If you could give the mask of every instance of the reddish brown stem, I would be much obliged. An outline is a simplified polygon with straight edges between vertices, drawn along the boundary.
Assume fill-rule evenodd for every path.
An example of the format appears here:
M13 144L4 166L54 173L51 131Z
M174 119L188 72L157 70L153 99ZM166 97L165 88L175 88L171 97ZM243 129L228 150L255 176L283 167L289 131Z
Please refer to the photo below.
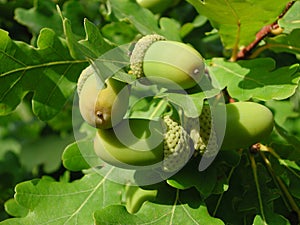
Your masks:
M261 40L262 40L268 35L275 29L279 27L278 22L279 19L283 17L286 13L292 6L295 2L296 1L290 1L286 6L282 13L278 16L277 20L271 24L264 26L256 35L256 36L255 40L250 43L250 44L239 51L237 55L237 60L246 58L250 53L258 44Z

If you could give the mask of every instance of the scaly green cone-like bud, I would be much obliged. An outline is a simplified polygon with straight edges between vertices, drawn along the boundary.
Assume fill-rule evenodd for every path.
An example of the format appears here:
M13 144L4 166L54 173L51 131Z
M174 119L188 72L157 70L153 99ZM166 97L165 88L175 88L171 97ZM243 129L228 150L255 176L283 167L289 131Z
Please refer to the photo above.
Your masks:
M192 140L193 140L194 145L195 153L199 153L203 156L204 152L206 157L212 157L216 155L219 149L217 142L217 138L216 133L209 106L203 106L203 108L201 114L198 118L185 118L187 122L186 123L186 127ZM199 121L194 121L197 120Z
M167 129L164 135L164 153L163 170L167 172L173 172L180 169L187 163L191 156L193 152L192 141L187 133L181 125L171 119L170 116L165 116L164 119Z

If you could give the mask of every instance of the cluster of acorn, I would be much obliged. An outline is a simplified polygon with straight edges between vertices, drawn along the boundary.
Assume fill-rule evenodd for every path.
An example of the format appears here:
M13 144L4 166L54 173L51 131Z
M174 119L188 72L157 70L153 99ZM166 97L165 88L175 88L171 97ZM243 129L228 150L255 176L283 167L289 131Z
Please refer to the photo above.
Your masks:
M86 122L98 129L94 142L94 148L96 153L101 159L114 166L125 168L134 168L138 166L146 166L160 164L163 171L172 172L184 166L195 150L203 153L208 145L212 148L218 149L216 140L217 136L214 130L209 111L209 107L203 107L203 112L199 117L199 122L201 129L187 129L167 115L162 118L163 123L146 119L124 118L128 108L130 92L128 85L111 77L106 80L104 87L101 83L93 68L91 66L83 70L78 82L79 108L82 116ZM130 64L132 72L137 78L145 77L151 82L169 89L189 89L200 83L204 73L204 61L200 54L192 47L183 43L165 40L162 36L154 34L143 37L136 44L130 58ZM256 143L270 134L273 128L273 116L269 109L260 104L251 102L237 102L226 105L227 116L225 136L221 148L228 149L236 149L246 147Z

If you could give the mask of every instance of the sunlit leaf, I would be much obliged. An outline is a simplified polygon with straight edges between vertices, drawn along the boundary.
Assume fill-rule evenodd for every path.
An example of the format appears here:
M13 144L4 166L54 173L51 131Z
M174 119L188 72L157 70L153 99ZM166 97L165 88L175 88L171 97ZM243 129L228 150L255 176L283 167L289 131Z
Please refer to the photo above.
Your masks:
M253 98L265 101L273 99L279 100L288 98L295 93L299 80L300 80L299 65L297 64L276 69L274 60L270 58L263 58L233 62L228 62L220 58L214 58L210 64L210 69L211 75L215 77L221 89L226 87L231 97L235 98L242 101Z
M125 206L117 205L109 206L100 210L95 213L96 225L109 224L122 224L124 223L133 225L146 224L158 225L173 224L202 224L214 224L218 225L224 224L220 219L213 218L209 215L205 206L201 201L200 196L196 192L180 191L178 190L175 197L171 203L167 204L158 204L150 202L145 203L137 214L130 214L126 211Z
M259 1L261 0L246 1L224 0L220 1L216 0L188 0L197 10L202 15L206 16L214 27L218 30L225 48L234 48L250 44L255 38L255 34L264 26L273 23L281 13L289 1L285 0L276 1L274 5L272 0Z
M278 20L278 24L284 29L284 33L289 33L295 29L299 29L300 27L300 3L299 1L295 1L293 5L284 16L284 17Z
M57 135L48 135L46 137L31 141L26 144L22 145L22 151L20 154L21 159L20 160L23 166L29 171L37 168L41 165L45 172L50 173L55 171L60 168L61 162L61 156L64 149L73 139L72 135L64 138Z
M110 0L112 11L118 19L123 20L127 20L131 22L135 26L138 31L144 35L156 33L164 36L168 39L173 40L180 40L180 34L179 29L175 28L179 26L175 21L168 18L163 18L159 21L149 10L145 9L140 6L135 2L130 0ZM161 28L158 26L160 24Z
M122 190L122 185L116 184L106 180L106 178L94 173L85 176L81 179L71 183L58 182L45 178L33 180L18 184L16 188L16 194L15 196L16 202L21 206L31 211L25 217L9 219L0 224L54 224L58 225L63 224L93 224L93 212L109 205L120 203L120 194ZM109 189L109 192L104 191Z

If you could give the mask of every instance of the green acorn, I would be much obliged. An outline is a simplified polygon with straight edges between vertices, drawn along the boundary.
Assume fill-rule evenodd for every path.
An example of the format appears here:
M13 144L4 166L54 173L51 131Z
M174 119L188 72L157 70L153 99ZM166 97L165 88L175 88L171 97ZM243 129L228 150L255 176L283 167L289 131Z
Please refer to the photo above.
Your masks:
M84 120L92 126L103 129L107 129L112 127L121 121L126 113L129 102L129 97L130 93L129 87L124 83L119 81L112 78L108 78L103 85L92 66L90 66L83 70L78 80L77 85L77 90L79 98L79 109L82 116Z
M192 119L187 118L186 127L194 143L195 151L200 153L202 156L205 152L205 157L215 156L218 152L219 149L228 150L236 150L242 148L247 148L256 143L269 136L273 129L274 122L273 121L273 116L270 110L266 107L260 104L252 102L236 102L234 103L226 104L226 128L224 137L221 146L218 145L217 128L217 124L213 124L216 118L212 117L210 109L207 105L203 106L202 112L199 118L199 124L193 123Z
M183 167L187 163L190 158L192 153L193 153L192 142L188 134L181 125L171 119L170 116L164 116L164 122L167 129L164 135L164 151L163 170L167 172L173 172Z
M192 87L199 83L203 76L205 67L203 58L195 49L188 45L180 42L166 40L163 36L154 34L145 36L136 43L131 55L130 61L132 72L137 78L145 76L146 77L153 82L161 85L164 87L171 89L187 89Z
M99 128L94 140L94 149L97 155L103 160L112 165L123 168L133 169L137 166L147 166L162 162L162 167L165 172L173 172L180 169L186 164L193 152L192 141L186 131L178 123L174 121L168 116L165 116L162 124L158 121L153 121L142 119L125 119L112 129L100 129ZM129 135L126 139L126 143L124 143L116 136L115 131L122 134L126 135L132 132L136 137ZM137 142L146 140L144 147L141 142L137 147ZM129 131L126 125L128 121L130 125ZM150 122L152 123L151 130L149 126ZM150 147L153 146L153 149L146 150ZM148 139L151 134L152 138Z
M127 119L124 119L112 129L98 129L98 130L94 139L94 149L97 155L103 160L111 165L122 168L130 169L134 169L138 166L150 166L162 162L163 158L163 134L164 130L162 124L158 121L153 121L145 119L140 119L131 118ZM117 135L122 135L122 139Z
M223 140L221 148L224 149L232 150L240 148L247 148L254 144L259 142L270 135L273 130L274 124L274 118L272 112L265 106L261 104L253 102L233 102L235 103L226 104L226 110L227 114L225 135Z

